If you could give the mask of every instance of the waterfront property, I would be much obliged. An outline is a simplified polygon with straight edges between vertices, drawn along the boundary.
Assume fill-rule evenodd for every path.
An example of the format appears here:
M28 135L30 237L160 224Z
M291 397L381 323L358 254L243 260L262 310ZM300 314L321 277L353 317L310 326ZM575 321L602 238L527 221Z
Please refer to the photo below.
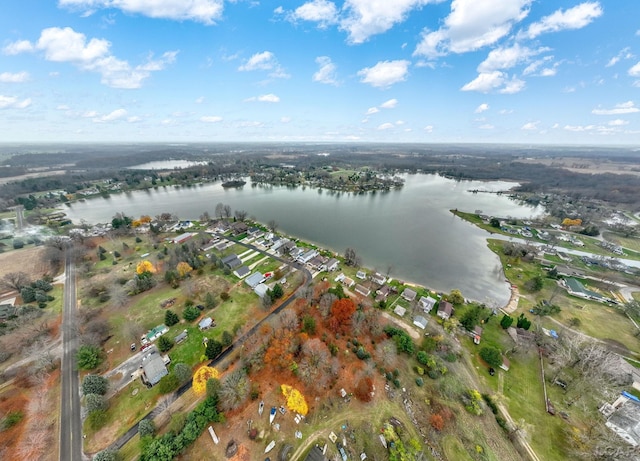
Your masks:
M447 301L441 300L438 306L438 308L437 315L444 320L448 320L453 314L454 308L453 310L453 305Z

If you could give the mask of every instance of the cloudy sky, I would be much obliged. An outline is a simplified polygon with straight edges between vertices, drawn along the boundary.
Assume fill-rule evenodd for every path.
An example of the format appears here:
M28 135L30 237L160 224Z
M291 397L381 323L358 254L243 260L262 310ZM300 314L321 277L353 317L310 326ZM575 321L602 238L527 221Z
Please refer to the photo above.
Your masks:
M615 0L311 0L24 0L4 2L0 23L0 141L20 142L51 141L292 141L493 142L595 144L640 144L640 2Z

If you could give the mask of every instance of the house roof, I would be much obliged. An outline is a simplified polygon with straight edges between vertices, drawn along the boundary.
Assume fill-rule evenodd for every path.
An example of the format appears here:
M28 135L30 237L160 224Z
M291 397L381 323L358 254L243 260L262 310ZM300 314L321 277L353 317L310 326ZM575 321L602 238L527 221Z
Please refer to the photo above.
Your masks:
M151 385L156 385L160 380L160 379L168 374L165 364L161 356L157 354L153 354L149 359L144 361L143 366L143 371L145 375L146 379Z
M443 312L448 314L451 315L453 311L453 307L451 303L447 302L448 301L441 300L438 306L438 312Z
M242 278L244 277L248 274L250 273L250 269L246 266L242 266L238 268L233 272L240 278Z
M370 294L370 290L367 288L359 284L355 286L354 290L359 293L365 296L367 296Z
M627 401L622 405L611 415L607 421L608 425L613 425L620 429L625 431L636 443L640 443L640 405L632 401Z
M327 458L323 455L322 451L319 446L314 446L308 453L305 459L305 461L327 461Z
M411 301L414 300L417 295L416 291L410 288L407 288L403 291L402 296L402 297L406 299Z
M201 320L198 325L201 329L209 327L213 323L213 319L210 317L206 317Z
M424 297L426 296L421 296L420 300L419 298L419 303L424 306L428 306L432 308L435 304L437 302L436 299L435 299L430 296Z
M428 321L425 317L418 315L414 317L413 324L421 328L421 329L425 329L427 325Z
M331 258L326 264L328 268L332 267L334 265L339 264L339 261L335 258Z
M254 291L257 295L261 297L261 298L265 296L268 290L268 289L267 285L263 283L259 283L259 284L255 286Z
M400 306L396 306L395 310L394 308L394 313L402 317L406 313L406 309L404 307Z
M259 272L256 272L246 278L244 282L252 288L254 288L265 279L263 274Z
M225 264L227 264L235 259L239 259L237 255L234 253L233 253L221 259L221 261Z
M187 331L184 331L178 335L174 338L174 342L177 343L181 342L182 341L187 338L188 334Z

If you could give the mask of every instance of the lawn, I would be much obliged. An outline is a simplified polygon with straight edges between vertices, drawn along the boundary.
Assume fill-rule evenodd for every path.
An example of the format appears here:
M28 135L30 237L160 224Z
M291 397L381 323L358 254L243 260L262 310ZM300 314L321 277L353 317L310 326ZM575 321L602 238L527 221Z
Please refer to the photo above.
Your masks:
M473 461L473 459L468 453L460 441L452 435L449 435L444 438L442 442L443 448L447 460L466 461Z
M604 232L603 236L605 239L623 247L640 253L640 239L631 237L625 237L621 235L610 232Z

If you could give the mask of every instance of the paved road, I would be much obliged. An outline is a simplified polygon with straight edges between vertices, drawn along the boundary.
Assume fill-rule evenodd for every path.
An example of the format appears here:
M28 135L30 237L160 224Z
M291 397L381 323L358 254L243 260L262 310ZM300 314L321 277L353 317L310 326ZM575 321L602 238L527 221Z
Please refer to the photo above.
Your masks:
M79 461L83 460L82 445L82 434L81 413L79 389L79 381L76 357L77 343L76 314L77 304L76 300L75 267L67 251L65 265L65 273L66 277L64 289L63 318L62 328L63 334L63 350L61 370L62 378L61 399L59 459L66 461Z
M267 252L253 245L247 243L237 242L236 243L247 248L257 251L262 254L292 267L302 272L304 277L304 281L300 287L267 316L257 323L248 331L240 337L230 346L225 350L215 359L210 362L208 366L214 366L226 359L232 352L243 345L259 328L263 324L289 306L289 304L295 300L297 292L308 287L312 279L311 273L303 266L298 263L292 262ZM138 424L135 424L124 434L109 447L116 450L120 449L138 433ZM183 394L192 386L192 382L189 381L174 393L178 397ZM161 411L156 407L141 419L154 419Z

